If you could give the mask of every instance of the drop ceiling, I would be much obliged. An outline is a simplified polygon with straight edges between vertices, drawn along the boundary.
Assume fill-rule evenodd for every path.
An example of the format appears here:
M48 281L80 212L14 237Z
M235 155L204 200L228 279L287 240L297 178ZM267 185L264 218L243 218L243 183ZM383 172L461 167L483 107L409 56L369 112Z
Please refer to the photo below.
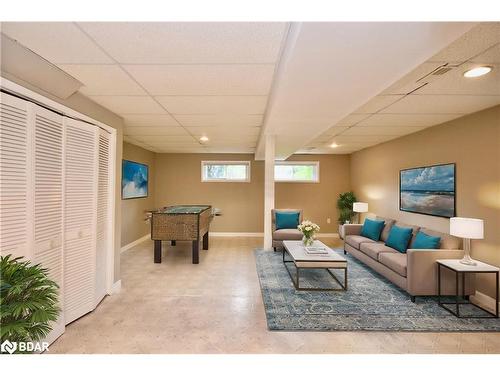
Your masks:
M84 85L78 91L125 119L124 137L126 141L156 152L220 152L259 153L265 133L277 135L277 156L283 158L293 153L349 153L424 129L500 103L500 23L312 23L105 23L30 23L1 23L2 32L59 67ZM487 76L471 80L463 77L463 71L480 63L495 67ZM453 69L441 75L430 74L445 65ZM200 143L200 136L207 136L210 142ZM333 142L339 144L337 148L328 147Z

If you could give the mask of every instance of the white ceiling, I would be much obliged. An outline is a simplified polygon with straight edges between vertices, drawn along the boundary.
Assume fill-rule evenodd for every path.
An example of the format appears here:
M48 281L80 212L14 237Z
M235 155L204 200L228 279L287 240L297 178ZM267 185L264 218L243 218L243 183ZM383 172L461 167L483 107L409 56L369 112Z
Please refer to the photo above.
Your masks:
M3 32L59 67L83 83L80 92L124 118L125 140L155 152L224 152L259 153L264 133L276 133L278 158L294 153L348 153L414 132L500 103L500 23L304 23L296 24L276 23L61 23L16 23L1 23ZM463 71L477 64L489 64L495 68L489 75L476 79L464 79ZM423 79L429 83L415 91L422 83L421 78L445 64L454 68L445 74ZM209 136L209 142L200 144L200 136ZM328 147L333 141L341 146L335 149Z
M43 23L17 23L2 23L2 32L6 34L61 68L84 84L80 92L122 117L125 124L125 140L156 152L254 152L260 131L277 62L279 58L288 25L284 23ZM200 136L209 136L209 142L200 144Z
M483 23L476 26L383 91L360 107L351 114L327 129L319 136L307 143L299 152L308 153L349 153L439 124L490 107L500 104L500 23ZM471 79L463 77L464 71L481 64L493 65L493 71L485 76ZM422 78L444 64L453 68L443 75ZM333 143L339 144L337 148L328 147ZM427 81L425 86L417 88Z

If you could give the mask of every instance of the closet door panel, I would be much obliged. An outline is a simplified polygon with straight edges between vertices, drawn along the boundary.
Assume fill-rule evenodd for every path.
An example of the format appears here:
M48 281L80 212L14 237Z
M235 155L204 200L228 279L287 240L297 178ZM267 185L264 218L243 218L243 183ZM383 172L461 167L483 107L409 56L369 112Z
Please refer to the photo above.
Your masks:
M33 212L34 234L33 259L35 263L39 263L48 269L49 276L59 287L61 314L57 322L53 325L53 329L46 341L52 342L64 332L64 307L63 246L63 116L32 104L33 108L34 127L33 168L33 182L34 200Z
M96 194L97 180L96 172L97 134L97 128L88 124L65 117L65 190L64 194L65 228L65 248L64 265L65 295L65 318L67 324L92 310L94 306L95 282L95 255Z
M96 275L95 306L105 297L107 290L107 256L110 249L109 223L110 217L110 195L111 179L110 138L110 134L100 128L98 138L98 168L97 173L98 177L97 194L97 214L96 247Z
M0 101L0 251L2 255L12 254L13 257L23 256L28 259L32 258L29 246L31 228L28 211L30 207L29 184L30 162L30 146L29 111L28 102L1 92Z

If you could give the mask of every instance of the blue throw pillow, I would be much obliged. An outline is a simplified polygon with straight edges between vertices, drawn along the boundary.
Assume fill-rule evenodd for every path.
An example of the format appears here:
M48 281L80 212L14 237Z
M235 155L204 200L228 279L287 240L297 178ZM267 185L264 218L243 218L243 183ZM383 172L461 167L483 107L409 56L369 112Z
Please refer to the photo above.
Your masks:
M385 224L385 221L366 219L365 218L361 231L361 236L369 238L375 241L378 241Z
M402 253L406 253L412 234L412 228L407 228L399 227L394 224L390 231L387 239L385 243L387 247L388 246Z
M275 219L276 224L276 228L277 230L282 229L296 229L299 224L299 212L276 212L276 221Z
M415 239L412 245L412 248L417 249L438 249L439 247L440 242L441 238L437 236L431 236L419 231L416 235Z

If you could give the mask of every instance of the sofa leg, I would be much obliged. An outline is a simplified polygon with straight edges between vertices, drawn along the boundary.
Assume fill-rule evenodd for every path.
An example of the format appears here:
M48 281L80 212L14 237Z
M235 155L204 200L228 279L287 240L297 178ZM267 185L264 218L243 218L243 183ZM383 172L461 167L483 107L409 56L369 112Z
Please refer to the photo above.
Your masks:
M417 297L413 296L409 296L411 297L411 302L415 303L415 298Z
M343 250L344 254L347 254L347 250L346 252L345 247Z
M275 253L276 251L276 247L273 247L274 251Z

